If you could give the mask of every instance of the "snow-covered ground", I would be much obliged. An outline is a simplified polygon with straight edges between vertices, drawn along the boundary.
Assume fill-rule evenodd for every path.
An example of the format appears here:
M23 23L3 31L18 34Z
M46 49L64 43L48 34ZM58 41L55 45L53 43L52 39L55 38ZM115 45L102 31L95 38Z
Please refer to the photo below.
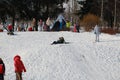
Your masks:
M70 32L15 32L16 35L12 36L7 35L6 32L2 32L1 34L0 32L0 56L3 60L6 66L6 71L5 80L15 80L15 75L14 71L13 58L16 54L20 55L24 63L27 70L27 72L22 74L24 75L23 76L24 80L120 80L120 35L113 35L103 34L103 32L100 36L100 42L96 43L94 42L95 40L95 35L91 32L76 33ZM57 38L63 36L68 44L49 45L53 42L53 41L59 39Z

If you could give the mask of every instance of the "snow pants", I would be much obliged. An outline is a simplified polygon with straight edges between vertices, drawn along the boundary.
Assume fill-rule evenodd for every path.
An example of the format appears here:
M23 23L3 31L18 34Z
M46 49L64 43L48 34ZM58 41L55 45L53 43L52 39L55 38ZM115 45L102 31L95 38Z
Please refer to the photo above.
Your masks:
M99 34L96 34L96 38L95 41L98 42L99 42Z
M4 80L4 75L2 74L0 74L0 80Z
M22 80L22 73L16 72L16 80Z

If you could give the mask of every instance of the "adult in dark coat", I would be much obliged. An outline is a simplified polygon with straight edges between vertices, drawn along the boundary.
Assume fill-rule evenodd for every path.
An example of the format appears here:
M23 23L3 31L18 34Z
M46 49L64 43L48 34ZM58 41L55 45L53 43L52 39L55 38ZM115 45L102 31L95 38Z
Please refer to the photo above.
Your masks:
M80 28L80 27L79 23L76 23L76 29L79 34L80 30L79 32Z
M60 27L60 22L58 21L56 21L52 29L50 30L55 31L59 31L60 29L59 25Z

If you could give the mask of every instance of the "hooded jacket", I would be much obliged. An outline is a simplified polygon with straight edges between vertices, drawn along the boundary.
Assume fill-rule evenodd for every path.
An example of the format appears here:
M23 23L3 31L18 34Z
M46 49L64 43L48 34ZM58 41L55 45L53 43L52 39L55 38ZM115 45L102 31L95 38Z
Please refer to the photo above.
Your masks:
M26 70L22 61L21 62L21 57L18 55L17 54L14 58L14 62L15 72L20 72L20 73L24 71L25 73L26 71Z
M1 58L0 59L0 74L5 74L5 66Z

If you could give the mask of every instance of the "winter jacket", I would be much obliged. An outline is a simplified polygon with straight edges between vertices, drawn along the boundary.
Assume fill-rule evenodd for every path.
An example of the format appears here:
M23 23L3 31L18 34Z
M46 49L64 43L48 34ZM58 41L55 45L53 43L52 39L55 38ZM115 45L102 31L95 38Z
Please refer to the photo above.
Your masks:
M3 26L4 25L0 24L0 30L3 30Z
M64 19L65 22L65 19L62 14L59 14L56 20L57 22L58 20L61 24Z
M26 71L26 70L22 61L21 62L21 57L18 55L17 54L14 58L14 62L15 72L20 72L20 73L24 71L25 73Z
M30 27L29 26L28 31L33 31L33 29L34 28Z
M47 26L51 26L52 24L51 20L50 19L49 17L46 22Z
M5 74L5 66L2 60L0 58L0 74Z
M94 29L94 33L97 35L101 34L100 33L100 29L97 24Z
M43 24L42 18L41 20L40 18L39 25L40 26L44 25Z
M75 23L74 25L73 32L77 32L76 25Z
M71 24L70 22L66 22L66 28L70 28Z
M12 31L13 28L12 25L8 25L8 30L11 31Z

